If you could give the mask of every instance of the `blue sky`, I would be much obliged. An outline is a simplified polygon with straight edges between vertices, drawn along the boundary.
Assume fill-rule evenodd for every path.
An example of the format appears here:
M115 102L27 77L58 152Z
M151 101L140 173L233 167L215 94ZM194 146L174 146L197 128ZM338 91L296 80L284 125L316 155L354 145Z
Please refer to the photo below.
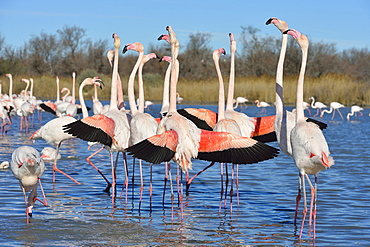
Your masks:
M307 35L311 40L316 42L335 43L338 50L353 48L370 48L370 0L354 0L350 1L336 0L298 0L294 1L272 0L259 1L255 0L217 1L188 0L184 1L174 0L142 0L138 1L112 0L73 0L54 1L28 0L0 0L0 32L5 38L5 43L19 48L34 35L38 36L42 32L55 35L57 30L67 25L86 29L88 37L93 40L104 39L112 40L111 36L115 31L121 38L121 44L125 44L138 41L146 46L150 43L156 44L159 35L166 33L165 27L171 24L181 44L186 44L190 33L204 32L212 35L209 45L214 49L222 47L229 48L228 32L234 33L237 41L241 31L241 26L252 26L261 30L258 34L280 37L278 30L273 25L266 26L264 22L271 17L276 17L286 21L290 28L294 28Z

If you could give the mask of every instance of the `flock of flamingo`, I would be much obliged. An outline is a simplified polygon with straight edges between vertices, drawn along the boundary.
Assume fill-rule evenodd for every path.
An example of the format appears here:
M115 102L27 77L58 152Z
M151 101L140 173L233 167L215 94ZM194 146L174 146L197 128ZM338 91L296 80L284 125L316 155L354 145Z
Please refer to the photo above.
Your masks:
M238 165L250 164L272 159L278 155L279 150L265 143L277 141L281 150L287 155L292 157L299 172L299 182L294 223L297 224L301 195L303 191L303 207L299 237L302 238L306 216L308 212L305 181L309 184L311 193L309 211L309 235L316 237L316 219L317 179L319 172L329 168L335 164L322 131L328 126L324 123L304 116L304 111L309 106L318 110L314 116L322 116L326 113L333 113L332 119L336 111L344 119L338 108L345 107L337 102L332 102L329 110L322 110L327 106L311 97L311 105L303 101L303 88L309 42L306 36L294 29L289 29L286 22L274 17L269 19L266 23L275 25L282 34L282 45L276 73L276 115L270 116L251 117L235 110L238 106L245 107L248 100L245 96L234 99L235 58L236 44L233 33L229 33L231 62L229 79L225 105L224 83L219 64L220 56L226 54L225 48L216 49L213 54L213 58L219 82L219 91L218 112L200 108L177 109L176 105L182 101L176 89L179 75L179 63L178 56L180 44L171 26L166 27L168 34L161 35L158 39L166 41L171 47L171 56L165 56L159 59L169 63L164 79L163 99L160 118L155 118L143 110L152 103L144 100L142 70L145 63L158 57L153 53L145 55L143 45L138 42L128 44L124 46L122 53L133 51L138 53L138 59L129 77L128 86L129 111L125 109L122 86L118 69L118 59L121 46L120 39L116 33L113 34L114 50L108 51L107 57L112 67L111 97L109 105L105 106L98 100L97 88L105 85L98 77L87 78L80 84L78 93L80 105L75 104L75 73L72 74L73 80L72 97L68 89L64 88L60 91L68 93L61 100L59 96L59 80L57 76L57 100L45 102L36 99L32 94L33 80L22 79L27 85L21 97L14 98L2 94L0 114L3 120L1 134L5 134L7 125L11 124L9 113L13 109L20 117L20 129L28 132L29 118L35 110L52 112L56 117L31 134L29 140L43 139L49 143L56 144L56 149L46 148L42 151L42 156L34 147L22 146L13 151L10 167L23 192L26 206L26 222L29 224L33 206L36 200L48 205L40 180L45 168L44 160L52 160L53 182L56 182L56 172L63 174L79 185L78 179L73 178L57 167L57 161L60 157L59 150L64 141L74 138L79 138L87 142L89 146L101 144L101 148L86 159L100 174L107 184L105 191L111 194L113 208L116 195L116 171L119 153L122 153L125 176L124 186L127 197L129 172L126 155L130 155L139 160L140 182L140 204L144 185L142 170L143 160L153 165L163 163L165 168L165 190L167 181L172 183L170 161L174 161L180 171L176 177L180 203L183 197L182 174L186 174L186 193L194 178L215 164L220 164L221 188L224 186L224 172L228 164L232 164L232 179L236 172L235 185L238 189ZM302 62L297 87L296 109L292 112L285 109L283 97L283 68L288 38L289 34L295 39L302 52ZM111 171L111 182L91 160L96 154L105 149L109 152ZM84 86L95 86L95 92L93 98L93 113L90 117L82 94ZM209 161L209 165L190 178L189 171L193 169L192 158ZM269 103L256 100L254 104L265 109L260 113L265 113ZM361 107L353 106L347 118L361 112ZM135 100L134 84L136 76L138 84L138 101ZM44 196L42 201L37 196L38 183ZM12 95L12 75L6 74L10 81L9 95ZM150 174L150 197L152 194L152 174ZM81 120L76 118L79 111L83 114ZM313 183L308 175L314 175ZM232 208L232 198L229 206ZM26 192L30 192L27 199Z

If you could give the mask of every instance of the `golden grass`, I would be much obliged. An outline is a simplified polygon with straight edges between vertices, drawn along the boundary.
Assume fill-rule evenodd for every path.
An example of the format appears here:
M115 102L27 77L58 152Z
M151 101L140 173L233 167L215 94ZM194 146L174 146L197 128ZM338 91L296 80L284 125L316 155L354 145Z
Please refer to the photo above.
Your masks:
M333 74L329 74L318 78L305 77L305 93L304 98L307 103L309 97L314 96L316 100L328 104L331 102L336 101L348 106L355 104L362 105L370 105L370 90L368 83L356 81L349 76ZM271 76L263 76L259 77L239 77L235 79L235 97L242 96L246 97L250 103L257 99L271 103L275 102L275 77ZM182 78L179 80L177 90L188 104L216 104L218 100L218 81L216 77L208 80L190 81ZM50 76L34 77L34 95L42 99L56 99L56 85L55 78ZM284 98L285 104L295 105L297 76L284 77ZM159 82L145 86L145 98L149 100L160 102L162 99L163 81ZM99 99L104 100L109 100L110 94L111 76L103 76L101 79L106 83L104 89L99 91ZM17 76L13 76L13 93L19 94L25 88L26 84L20 80L28 77ZM72 84L72 78L62 77L60 80L60 90L64 87L71 88ZM85 99L90 100L93 92L93 87L85 87L84 93ZM3 78L3 93L8 93L9 83L8 78ZM124 92L125 96L127 93L127 77L122 78ZM82 79L77 77L76 84L76 95L78 98L78 86ZM228 78L225 76L225 95L227 94Z

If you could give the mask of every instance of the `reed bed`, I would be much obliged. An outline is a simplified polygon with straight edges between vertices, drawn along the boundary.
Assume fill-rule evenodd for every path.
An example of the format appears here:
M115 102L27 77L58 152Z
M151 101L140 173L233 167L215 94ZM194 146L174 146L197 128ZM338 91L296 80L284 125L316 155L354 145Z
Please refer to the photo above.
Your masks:
M355 104L362 106L370 106L370 91L369 82L363 82L357 81L350 77L345 75L329 74L319 78L305 77L304 100L308 102L309 97L314 96L316 100L329 105L331 102L336 101L348 106ZM275 77L271 76L262 76L260 77L239 77L235 78L235 89L234 98L241 96L248 98L251 105L257 99L273 104L275 100ZM218 100L218 81L216 77L208 80L190 81L183 78L179 79L177 90L184 99L187 104L216 104ZM34 95L44 100L49 99L54 100L56 97L56 82L55 77L49 76L32 77L34 78ZM163 77L156 75L144 75L145 93L145 99L160 103L162 99L163 91ZM284 78L284 102L288 105L295 105L297 76L289 76ZM99 100L109 100L110 96L110 88L111 76L100 76L106 86L98 92ZM25 89L26 83L19 81L25 76L13 76L13 94L18 94ZM71 89L72 85L72 78L64 77L60 77L60 90L64 87ZM85 99L90 100L93 93L93 87L85 87L84 92ZM9 87L8 78L3 78L2 89L3 93L8 93ZM127 85L128 77L121 77L125 96L127 94ZM76 82L76 97L78 97L78 85L84 79L77 77ZM228 85L228 77L224 77L226 96ZM135 92L138 92L136 87Z

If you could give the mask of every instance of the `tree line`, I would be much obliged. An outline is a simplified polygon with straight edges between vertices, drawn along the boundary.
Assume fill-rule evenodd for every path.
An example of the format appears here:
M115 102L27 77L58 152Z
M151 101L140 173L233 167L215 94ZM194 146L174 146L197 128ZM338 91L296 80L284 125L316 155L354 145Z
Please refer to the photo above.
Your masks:
M73 71L78 74L105 75L111 75L111 68L106 56L107 51L113 48L112 40L106 39L93 40L86 35L86 29L75 26L66 26L52 34L42 32L38 35L34 35L21 47L14 47L6 43L6 38L0 33L0 75L6 74L36 76L42 75L61 76L70 76ZM355 81L370 83L370 51L366 48L355 48L339 51L334 43L310 42L306 76L318 78L329 74L345 75L349 76ZM236 76L242 77L249 76L275 76L276 68L281 46L281 36L276 36L259 35L260 30L251 26L241 26L241 37L237 40L239 49L236 55ZM213 49L210 45L212 34L198 33L190 34L188 43L181 45L181 51L178 58L180 62L180 77L189 80L204 80L216 77L212 56ZM301 57L301 52L294 39L289 39L285 62L284 75L295 75L299 72ZM129 75L137 58L137 54L131 52L120 57L119 70L122 75ZM143 73L155 75L162 79L168 64L151 62L146 65ZM165 42L159 42L155 44L151 43L146 49L147 53L154 52L159 56L170 55L170 46ZM230 58L227 54L220 59L220 65L225 76L229 72ZM228 45L228 40L226 36L224 45ZM227 51L229 47L224 47Z

